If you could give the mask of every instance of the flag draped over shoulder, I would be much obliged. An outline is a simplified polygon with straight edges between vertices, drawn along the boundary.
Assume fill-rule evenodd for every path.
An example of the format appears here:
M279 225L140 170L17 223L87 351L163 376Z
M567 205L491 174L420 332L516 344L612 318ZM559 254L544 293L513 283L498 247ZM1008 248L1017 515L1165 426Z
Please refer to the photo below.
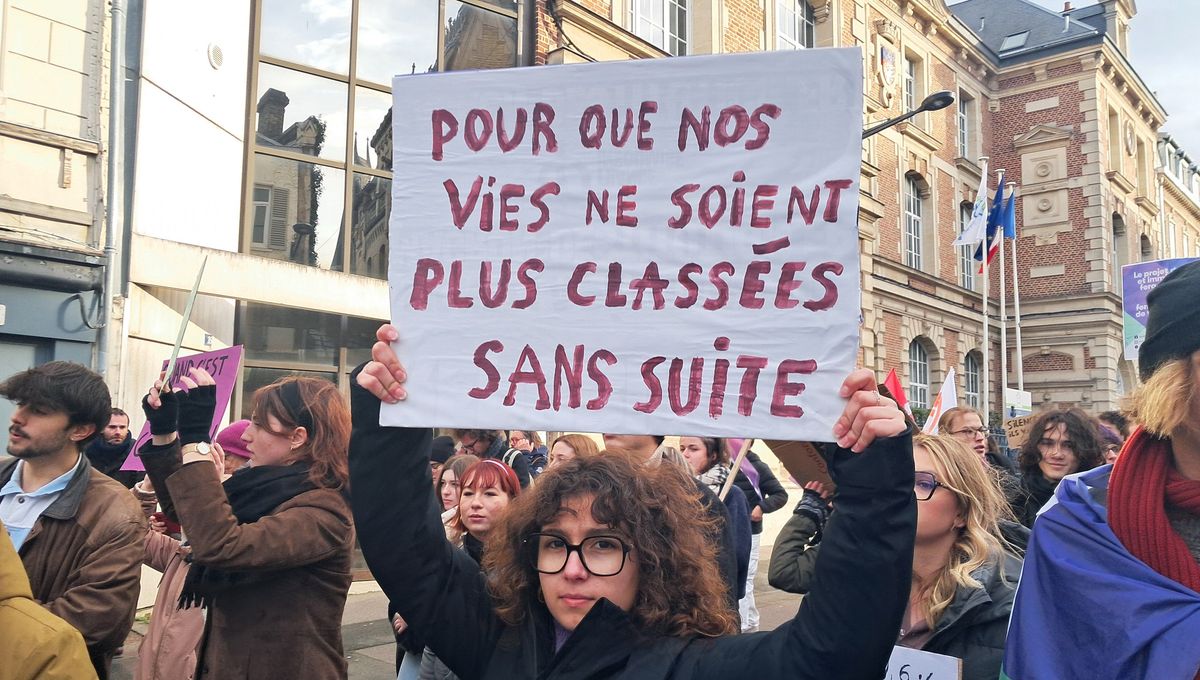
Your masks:
M1095 497L1106 498L1110 466L1106 466L1062 480L1053 499L1035 522L1012 612L1001 680L1092 680L1150 678L1192 680L1200 667L1200 594L1156 572L1128 552L1107 524L1107 508Z
M976 196L970 221L953 243L956 246L976 247L984 240L987 223L988 206L987 201L987 162L982 163L981 181Z

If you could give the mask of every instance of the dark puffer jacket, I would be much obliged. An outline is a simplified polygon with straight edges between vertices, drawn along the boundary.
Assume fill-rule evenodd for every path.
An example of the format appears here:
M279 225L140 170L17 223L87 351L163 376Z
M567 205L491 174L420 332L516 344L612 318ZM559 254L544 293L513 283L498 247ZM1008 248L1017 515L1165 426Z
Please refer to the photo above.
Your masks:
M433 433L425 429L379 427L379 402L352 382L353 429L350 460L355 515L363 552L378 582L406 620L425 637L430 648L463 680L615 678L698 680L751 677L761 680L804 678L881 678L895 641L905 605L910 577L916 510L912 492L913 464L909 434L879 441L862 455L839 450L831 464L839 489L839 512L827 525L822 559L816 568L817 589L803 601L795 619L770 632L710 639L643 638L627 614L602 598L555 653L553 623L544 605L532 603L525 625L508 627L495 615L485 581L474 562L447 542L432 495L428 456Z
M1003 559L991 561L971 574L982 587L959 587L952 602L939 619L923 650L963 659L962 680L995 680L999 675L1005 644L1008 620L1022 566L1022 559L1005 552ZM793 593L806 593L813 590L822 543L811 544L819 526L811 515L797 512L781 531L772 555L768 582L774 587ZM1018 524L1007 521L1001 530L1012 549L1023 551L1028 539L1028 530ZM837 514L830 515L830 527Z
M923 650L963 659L962 680L995 680L999 675L1004 652L1008 623L1023 562L1015 557L1005 554L1003 561L995 560L974 571L971 575L983 586L974 588L960 586L948 608L943 612Z

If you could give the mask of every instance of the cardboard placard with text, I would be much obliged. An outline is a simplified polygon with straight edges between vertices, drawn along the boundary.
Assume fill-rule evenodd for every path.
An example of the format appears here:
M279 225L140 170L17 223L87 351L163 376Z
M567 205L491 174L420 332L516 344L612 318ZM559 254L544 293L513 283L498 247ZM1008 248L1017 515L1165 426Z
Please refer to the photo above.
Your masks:
M801 487L809 481L816 481L821 482L829 493L833 493L836 488L832 480L826 460L821 454L818 443L796 441L765 440L765 442L787 470Z
M382 409L382 424L770 437L814 441L828 440L844 405L837 388L854 366L859 339L860 285L857 209L861 151L862 59L858 49L824 49L400 76L393 81L394 170L389 269L392 317L403 335L394 347L408 370L408 400Z
M239 345L207 352L178 357L169 383L176 389L183 389L184 385L180 380L193 367L202 368L212 375L216 383L216 407L210 432L214 434L223 420L237 382L243 348ZM144 467L136 453L151 437L149 422L143 425L134 446L121 469L143 471ZM167 369L167 361L163 360L160 372Z
M962 676L962 660L955 657L909 648L897 645L895 646L883 680L959 680Z
M1004 427L1006 432L1008 443L1008 447L1012 449L1018 449L1022 447L1028 438L1029 429L1033 422L1037 419L1037 415L1032 414L1009 419L1004 422Z

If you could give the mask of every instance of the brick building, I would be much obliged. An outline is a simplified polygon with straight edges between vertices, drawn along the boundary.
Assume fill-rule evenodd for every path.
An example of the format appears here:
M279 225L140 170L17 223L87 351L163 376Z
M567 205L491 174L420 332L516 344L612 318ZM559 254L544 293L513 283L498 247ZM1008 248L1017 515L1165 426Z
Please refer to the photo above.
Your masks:
M983 374L980 280L967 256L951 245L974 201L984 155L1018 184L1025 383L1037 402L1110 408L1135 375L1121 355L1119 264L1193 250L1198 244L1195 169L1174 140L1159 135L1166 115L1129 64L1126 39L1135 8L1132 0L1108 0L1060 14L1012 0L760 0L328 0L318 4L273 0L215 0L210 3L113 2L129 40L119 65L127 77L118 102L125 142L110 149L102 133L108 121L111 12L98 0L0 0L0 146L0 249L47 248L91 273L83 291L55 290L43 313L79 296L87 310L108 299L114 311L103 331L75 323L75 340L109 376L119 404L135 403L173 339L200 257L208 255L208 270L184 346L198 350L243 343L246 367L233 412L245 412L252 389L290 372L322 377L346 388L349 370L366 356L373 328L387 314L386 229L391 187L390 78L398 73L829 46L861 48L865 59L864 124L897 116L934 91L951 90L959 100L950 109L921 115L864 142L860 210L864 301L862 362L880 371L898 368L917 405L926 404L952 367L967 403L999 402L999 333L990 336L991 380ZM44 337L35 353L20 354L38 329L16 326L12 302L31 288L13 288L11 269L0 269L0 304L9 303L9 323L0 327L0 355L27 362L48 359ZM117 201L106 207L105 154L120 154ZM112 214L117 253L102 277L105 214ZM21 318L67 318L23 309Z

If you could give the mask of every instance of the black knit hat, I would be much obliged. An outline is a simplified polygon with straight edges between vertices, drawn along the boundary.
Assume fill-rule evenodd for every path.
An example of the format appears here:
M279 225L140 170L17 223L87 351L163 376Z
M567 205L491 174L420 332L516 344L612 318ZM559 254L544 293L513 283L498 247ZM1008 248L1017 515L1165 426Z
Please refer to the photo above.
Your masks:
M448 436L440 436L433 439L432 443L431 462L443 464L454 454L454 442L452 438Z
M1176 269L1163 279L1147 298L1149 313L1146 329L1146 337L1139 350L1139 373L1143 380L1148 379L1157 367L1173 359L1187 357L1200 348L1200 262L1193 262Z

